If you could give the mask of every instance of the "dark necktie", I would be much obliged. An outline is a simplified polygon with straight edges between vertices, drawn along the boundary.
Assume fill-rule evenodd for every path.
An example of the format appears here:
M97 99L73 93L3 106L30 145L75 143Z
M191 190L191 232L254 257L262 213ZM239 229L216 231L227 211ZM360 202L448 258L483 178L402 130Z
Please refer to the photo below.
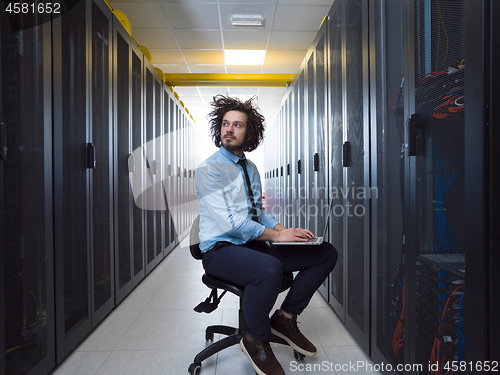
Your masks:
M238 163L243 169L248 189L249 196L251 204L251 208L250 212L252 216L252 220L258 222L256 206L254 201L253 192L247 170L246 164L244 159L239 159Z

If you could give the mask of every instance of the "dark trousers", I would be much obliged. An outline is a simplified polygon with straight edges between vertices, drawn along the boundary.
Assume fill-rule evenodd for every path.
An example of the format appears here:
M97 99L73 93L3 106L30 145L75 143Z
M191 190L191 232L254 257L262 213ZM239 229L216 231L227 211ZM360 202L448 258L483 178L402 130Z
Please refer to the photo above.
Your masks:
M236 245L226 242L218 242L215 247L204 254L202 260L204 268L209 274L245 287L243 301L243 308L248 332L256 340L267 340L271 334L269 315L279 293L284 273L299 271L295 278L281 307L285 311L292 314L300 314L306 307L315 292L333 269L337 261L338 253L332 245L326 242L321 245L309 245L267 246L264 242L254 241L248 244Z

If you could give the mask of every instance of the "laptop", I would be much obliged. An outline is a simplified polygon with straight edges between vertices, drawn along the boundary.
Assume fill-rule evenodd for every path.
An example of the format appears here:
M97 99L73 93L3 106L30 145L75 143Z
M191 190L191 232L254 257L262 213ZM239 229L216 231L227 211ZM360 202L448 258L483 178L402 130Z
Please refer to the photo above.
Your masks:
M327 216L325 222L323 234L323 236L310 239L306 241L274 241L270 243L273 245L321 245L323 242L326 235L327 230L333 203L333 199L331 199L331 201L329 205Z

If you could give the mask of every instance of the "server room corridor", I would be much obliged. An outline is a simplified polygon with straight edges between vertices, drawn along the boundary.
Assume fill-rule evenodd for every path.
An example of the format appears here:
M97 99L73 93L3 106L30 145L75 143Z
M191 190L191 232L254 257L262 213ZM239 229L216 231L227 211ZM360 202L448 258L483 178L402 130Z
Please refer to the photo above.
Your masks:
M299 329L318 349L315 357L307 341L302 353L279 343L270 344L285 374L334 374L463 375L500 372L500 295L500 214L500 133L495 111L500 105L496 64L500 34L500 0L53 0L0 0L0 353L0 375L254 375L251 357L261 349L242 333L267 323L268 307L298 313ZM307 270L296 278L290 299L284 302L285 292L253 303L246 285L262 278L240 279L257 257L219 251L208 241L248 244L251 239L276 240L288 227L289 233L312 233L334 246L339 257L325 256L324 245L315 256L281 247L282 270L265 286L277 291L281 271ZM259 116L232 108L213 121L219 95L255 105ZM225 151L233 164L249 157L234 174L219 174L213 160ZM206 270L188 241L199 233ZM305 310L297 297L301 289L314 296ZM215 291L225 294L217 307L206 300ZM265 132L258 144L248 137L264 124ZM232 127L238 129L233 140L221 142ZM283 325L274 317L275 341ZM266 313L253 318L249 306ZM278 367L268 354L265 366ZM268 259L260 264L279 270ZM211 183L198 183L206 174ZM278 231L269 238L265 229Z
M51 375L175 375L187 373L187 368L197 353L205 347L204 330L209 325L218 324L237 325L238 303L237 297L230 293L226 294L217 310L209 314L195 312L193 308L208 296L210 290L201 283L201 276L204 272L201 262L192 258L188 248L187 236L130 294L75 350ZM314 357L308 357L302 361L295 361L291 347L272 343L274 351L286 374L352 374L348 366L359 365L356 374L380 374L374 371L367 371L373 363L363 352L322 296L317 291L306 310L299 318L301 331L318 347L318 354ZM241 375L254 373L252 366L237 344L203 361L202 375ZM277 305L281 302L285 292L278 297ZM334 371L341 368L348 371Z

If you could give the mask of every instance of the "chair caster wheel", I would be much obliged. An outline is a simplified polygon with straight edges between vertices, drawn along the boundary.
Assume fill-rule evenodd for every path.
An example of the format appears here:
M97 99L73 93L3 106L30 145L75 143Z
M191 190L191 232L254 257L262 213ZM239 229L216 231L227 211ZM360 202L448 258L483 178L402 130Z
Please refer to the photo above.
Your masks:
M299 361L304 359L305 357L305 355L296 351L295 349L294 351L294 358Z
M206 333L205 337L206 341L213 341L214 337L214 333L210 332L206 332Z
M193 363L189 366L188 373L192 375L200 375L201 371L201 363Z

